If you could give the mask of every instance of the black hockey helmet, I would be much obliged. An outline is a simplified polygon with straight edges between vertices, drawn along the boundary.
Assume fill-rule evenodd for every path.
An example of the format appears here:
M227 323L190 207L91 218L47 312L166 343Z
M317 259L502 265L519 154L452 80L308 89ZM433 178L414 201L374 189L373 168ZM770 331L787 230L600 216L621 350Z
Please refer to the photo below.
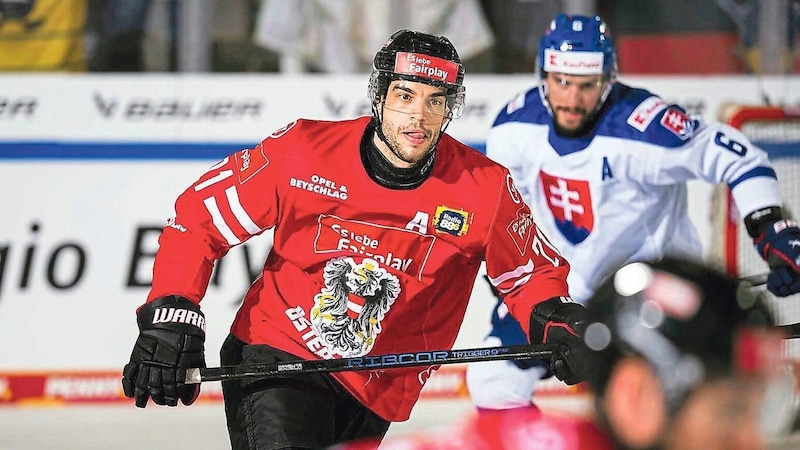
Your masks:
M668 257L658 261L627 264L609 276L586 305L590 319L583 338L594 356L588 380L593 391L602 397L613 367L620 358L629 355L637 355L649 362L660 381L670 410L675 411L699 383L731 374L745 374L776 368L781 359L781 335L774 330L768 331L774 323L772 313L762 297L753 292L752 287L698 262Z
M368 97L372 105L373 115L380 120L380 105L391 81L400 79L447 88L448 119L458 118L462 114L465 98L465 89L463 85L465 71L454 45L445 36L437 36L422 32L402 29L393 34L375 55L368 90Z

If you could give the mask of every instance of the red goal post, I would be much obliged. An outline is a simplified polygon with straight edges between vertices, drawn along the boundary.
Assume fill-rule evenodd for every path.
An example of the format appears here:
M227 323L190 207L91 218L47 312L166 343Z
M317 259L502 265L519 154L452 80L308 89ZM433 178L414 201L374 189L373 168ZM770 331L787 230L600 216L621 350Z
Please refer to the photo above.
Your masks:
M742 131L753 143L767 152L777 174L784 203L782 207L785 215L797 219L800 206L800 108L760 106L730 104L722 107L720 113L721 120ZM755 275L768 272L768 266L756 252L733 202L727 186L723 185L716 188L712 200L712 236L709 257L715 262L720 263L729 274L739 277ZM778 303L779 323L789 323L800 322L800 297L796 301Z
M782 208L785 216L798 220L800 211L800 108L757 106L731 104L720 108L720 119L740 130L756 145L767 152L778 177L783 203ZM712 238L708 254L710 260L719 262L729 274L738 277L745 277L769 272L768 266L756 252L751 239L747 233L726 184L716 187L712 198ZM799 419L797 415L800 408L800 380L797 376L800 371L800 339L788 339L784 341L784 354L794 362L795 393L790 412L795 415L795 422L791 428L796 433L784 441L771 442L771 448L797 448ZM800 322L800 294L781 299L771 295L762 285L756 288L761 291L775 313L777 323L781 325Z

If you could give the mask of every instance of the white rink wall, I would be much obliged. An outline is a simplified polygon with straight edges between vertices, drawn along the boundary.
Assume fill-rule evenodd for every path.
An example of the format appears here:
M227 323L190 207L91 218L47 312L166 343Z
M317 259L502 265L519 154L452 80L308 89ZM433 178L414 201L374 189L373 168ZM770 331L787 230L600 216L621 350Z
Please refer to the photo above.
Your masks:
M98 399L119 398L118 371L127 361L136 333L134 309L144 301L159 229L172 214L172 202L185 186L226 153L255 144L273 131L298 117L336 121L369 113L366 75L331 76L315 75L25 75L0 75L0 202L3 212L0 222L0 405L27 402L70 401L70 394L88 402L96 389ZM729 102L759 104L765 94L775 103L800 106L800 80L794 78L711 77L623 77L623 82L647 88L713 121L722 105ZM208 321L207 364L219 365L217 352L248 283L248 272L258 271L271 244L268 232L228 254L202 305ZM533 76L494 76L467 75L467 104L464 116L451 124L448 133L472 146L481 147L495 114L509 98L535 84ZM487 330L492 299L488 289L479 282L456 347L477 347ZM708 244L710 185L692 184L691 213L704 242ZM48 383L49 373L67 377L90 372L107 378L93 387ZM28 391L48 395L26 398Z

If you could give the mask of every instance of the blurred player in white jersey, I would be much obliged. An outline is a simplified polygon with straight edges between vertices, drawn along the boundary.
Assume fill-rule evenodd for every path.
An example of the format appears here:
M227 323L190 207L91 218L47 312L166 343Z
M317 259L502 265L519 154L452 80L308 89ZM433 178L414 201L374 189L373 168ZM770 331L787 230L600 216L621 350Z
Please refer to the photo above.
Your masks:
M780 297L800 292L800 227L783 217L778 180L766 153L752 144L740 131L721 123L706 123L645 89L635 88L617 81L617 64L613 38L601 17L558 15L541 39L537 62L540 84L510 100L496 118L487 138L487 156L509 168L520 192L531 208L536 222L571 265L568 281L571 297L583 303L605 277L626 263L677 255L694 259L702 259L702 246L687 211L687 181L695 179L728 185L757 252L771 265L767 288ZM538 380L551 374L545 362L522 366L504 360L471 365L467 371L467 386L478 409L506 409L532 406L534 387ZM493 346L520 343L522 330L499 299L486 345ZM499 283L490 279L494 288Z

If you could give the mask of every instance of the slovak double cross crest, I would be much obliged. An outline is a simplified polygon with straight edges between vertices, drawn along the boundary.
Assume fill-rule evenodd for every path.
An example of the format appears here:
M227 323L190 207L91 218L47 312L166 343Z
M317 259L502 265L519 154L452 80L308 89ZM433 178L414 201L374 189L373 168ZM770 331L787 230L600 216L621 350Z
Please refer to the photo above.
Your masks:
M567 240L573 244L577 244L584 241L592 232L594 224L594 218L589 183L585 180L577 180L553 176L540 171L540 178L544 195L555 222L557 228Z

